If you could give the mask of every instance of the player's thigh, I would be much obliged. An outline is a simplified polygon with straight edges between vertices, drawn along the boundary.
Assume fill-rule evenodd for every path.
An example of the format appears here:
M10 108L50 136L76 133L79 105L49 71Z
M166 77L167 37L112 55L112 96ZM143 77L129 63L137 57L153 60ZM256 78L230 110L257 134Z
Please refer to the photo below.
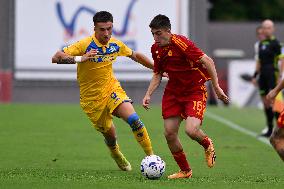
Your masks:
M110 112L115 116L123 118L125 120L127 120L128 117L135 112L134 108L131 103L132 103L132 101L127 95L120 85L117 85L114 89L109 98L108 103L107 105Z
M162 115L164 119L167 119L173 117L177 117L181 116L182 112L183 106L178 100L178 98L174 95L168 92L165 92L162 99Z
M104 134L105 133L109 132L111 133L110 129L111 129L113 125L112 118L113 116L112 115L107 108L105 108L101 115L94 126L98 131Z
M135 110L133 106L130 102L121 102L116 108L113 112L113 116L114 115L121 118L126 121L127 121L128 117L134 113L135 113Z
M106 103L101 103L99 104L94 101L81 101L80 103L81 107L88 117L93 124L96 124L98 120L103 112L106 106Z
M108 110L107 107L107 102L103 102L97 103L93 101L81 101L80 104L83 110L87 115L89 119L92 123L94 128L100 132L103 133L107 132L110 128L112 123L112 116Z

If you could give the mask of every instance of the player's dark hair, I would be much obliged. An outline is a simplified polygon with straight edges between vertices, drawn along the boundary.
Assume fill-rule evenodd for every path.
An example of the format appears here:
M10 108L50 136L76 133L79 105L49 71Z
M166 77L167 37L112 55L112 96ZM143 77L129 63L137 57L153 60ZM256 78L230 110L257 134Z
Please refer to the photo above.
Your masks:
M153 29L171 29L171 25L170 20L167 16L159 14L160 15L158 15L154 17L149 25L150 28Z
M99 22L113 22L113 18L112 14L106 11L100 11L96 13L93 17L93 19L94 25Z

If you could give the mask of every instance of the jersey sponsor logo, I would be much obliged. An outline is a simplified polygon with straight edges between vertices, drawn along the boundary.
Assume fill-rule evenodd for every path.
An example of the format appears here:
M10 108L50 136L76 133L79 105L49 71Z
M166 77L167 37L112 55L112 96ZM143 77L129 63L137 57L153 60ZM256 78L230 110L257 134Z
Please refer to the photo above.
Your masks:
M114 61L115 60L115 56L113 56L109 55L109 56L96 57L89 60L90 61L95 63L110 62Z
M105 47L99 47L93 42L91 42L91 43L88 47L86 51L87 52L88 52L92 49L97 49L98 51L98 57L95 57L89 60L89 61L97 63L107 62L111 62L114 61L120 48L116 43L110 43L108 48L107 48L104 50Z

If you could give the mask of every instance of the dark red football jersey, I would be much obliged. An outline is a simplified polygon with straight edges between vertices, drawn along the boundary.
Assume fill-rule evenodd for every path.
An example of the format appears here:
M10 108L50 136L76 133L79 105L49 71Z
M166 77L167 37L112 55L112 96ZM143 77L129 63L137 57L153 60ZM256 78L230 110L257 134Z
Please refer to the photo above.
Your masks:
M206 81L210 79L209 75L206 68L199 61L204 54L194 43L184 36L180 35L173 34L170 40L170 45L163 47L159 47L156 43L152 45L151 50L152 55L154 62L154 73L160 73L167 72L169 76L169 80L166 89L174 92L178 94L186 92L191 92L203 85Z

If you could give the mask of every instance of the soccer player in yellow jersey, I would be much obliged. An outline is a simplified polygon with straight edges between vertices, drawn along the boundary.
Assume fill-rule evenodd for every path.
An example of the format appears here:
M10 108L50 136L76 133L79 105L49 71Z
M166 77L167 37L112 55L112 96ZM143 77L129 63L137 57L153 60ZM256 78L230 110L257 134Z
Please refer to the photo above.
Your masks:
M136 139L143 149L147 156L153 154L150 138L144 125L135 111L131 103L131 99L127 95L114 75L112 65L118 56L125 56L130 58L148 68L153 69L153 62L144 55L133 51L122 42L112 37L113 17L111 13L104 11L100 11L95 14L93 18L94 26L94 34L64 48L63 51L58 51L52 58L52 63L63 64L73 64L77 63L77 78L80 90L80 103L82 108L96 129L103 134L106 144L110 150L112 158L114 159L120 169L126 171L130 171L132 167L121 152L117 143L115 127L112 121L112 115L121 118L129 124L133 132Z

